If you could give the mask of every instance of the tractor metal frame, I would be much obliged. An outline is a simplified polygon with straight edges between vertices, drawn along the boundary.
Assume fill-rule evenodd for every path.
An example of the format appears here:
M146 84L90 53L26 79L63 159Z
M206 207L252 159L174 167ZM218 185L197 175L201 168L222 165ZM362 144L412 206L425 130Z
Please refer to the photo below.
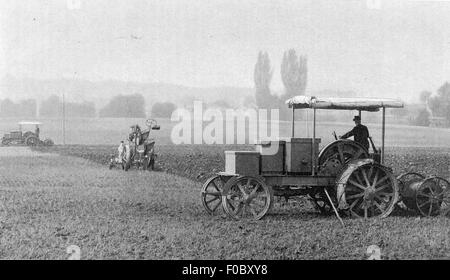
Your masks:
M387 107L383 106L381 107L382 111L382 127L381 150L381 164L384 164L385 152L385 142L386 120L386 108ZM315 152L315 145L314 145L316 138L316 124L317 126L316 117L316 111L319 109L313 108L313 118L312 122L313 122L312 149L313 149L312 153L314 156ZM296 110L295 106L291 106L292 108L291 132L291 137L294 138L295 136L295 110ZM313 169L313 175L312 173L313 177L317 171L316 168L317 166L316 161L313 157L312 163ZM362 110L360 109L356 111L358 111L358 115L362 118ZM370 111L374 111L376 110L372 110Z

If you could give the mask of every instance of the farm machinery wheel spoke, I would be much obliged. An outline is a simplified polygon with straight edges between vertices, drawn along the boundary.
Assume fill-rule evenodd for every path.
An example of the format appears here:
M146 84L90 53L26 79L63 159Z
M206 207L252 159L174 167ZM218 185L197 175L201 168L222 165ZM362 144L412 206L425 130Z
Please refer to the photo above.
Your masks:
M420 197L425 197L431 199L433 199L434 196L421 193L418 193L417 196Z
M365 170L363 168L361 171L363 175L363 177L367 187L370 187L372 185L369 181L368 176Z
M224 194L222 197L222 204L225 211L230 217L237 220L244 219L250 219L259 220L269 211L272 205L273 198L272 189L268 186L260 179L248 176L244 176L240 177L234 177L227 182L224 188Z
M381 193L375 193L375 197L379 199L381 201L389 201L390 198L394 196L394 194L392 193L383 192Z
M214 197L207 201L205 202L208 204L209 204L214 201L218 200L220 198L218 196L214 196Z
M347 195L347 199L352 199L362 197L364 196L364 193L358 193L360 194L356 194L348 196Z
M367 177L372 179L371 180L371 181L369 185L368 184L369 188L371 186L375 186L376 179L374 178L372 178L374 166L372 164L370 168L371 169L369 169ZM378 169L377 172L379 171Z
M430 203L428 214L428 216L431 216L433 208L433 203Z
M353 184L352 185L357 187L363 190L367 189L366 188L366 186L363 186L363 185L356 182L350 179L349 178L349 183Z
M256 212L250 204L248 206L250 210L250 211L254 218L256 218L258 216Z
M257 196L257 192L260 188L259 184L258 186L255 187L248 196L248 199L252 200Z
M342 173L347 175L338 179L338 192L340 199L340 205L348 210L353 216L361 218L382 218L388 216L392 211L398 199L398 187L396 179L388 169L381 165L372 161L364 161L362 160L348 166L348 170Z
M354 210L354 206L355 207L357 203L362 202L362 199L355 199L352 203L349 208L350 208L351 212L352 210L353 208Z
M380 191L390 186L390 182L389 182L386 184L381 185L381 183L383 183L390 178L388 177L390 176L384 176L383 178L376 183L373 187L377 189L377 191ZM378 188L376 187L381 186Z
M251 179L247 180L246 186L244 187L240 184L238 184L238 187L240 191L244 197L248 195L246 191L246 189L248 189L250 184L250 180Z
M202 204L207 212L212 215L219 213L220 207L219 207L222 203L221 199L224 182L222 180L220 176L216 175L207 180L203 186L202 185L201 196Z
M375 200L373 201L375 206L382 212L383 210L382 206Z
M218 208L221 204L220 200L219 203L216 204L212 210L213 212L214 213Z
M420 208L423 206L430 204L430 201L426 201L418 205L419 209Z
M359 184L362 185L364 189L367 187L363 186L364 185L363 178L362 180L359 173L356 173L355 176L356 179Z

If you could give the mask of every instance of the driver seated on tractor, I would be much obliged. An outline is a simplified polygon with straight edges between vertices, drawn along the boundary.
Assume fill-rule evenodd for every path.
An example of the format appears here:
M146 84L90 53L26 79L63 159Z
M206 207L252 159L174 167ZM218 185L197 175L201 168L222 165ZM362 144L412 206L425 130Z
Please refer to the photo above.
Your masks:
M144 155L145 155L152 150L154 144L154 140L148 137L149 133L149 129L143 132L142 131L139 125L135 125L131 126L131 132L129 135L129 141L137 146L139 146L143 145L144 150L143 151Z
M354 141L359 143L360 144L368 150L369 150L369 140L368 142L369 135L369 131L367 127L361 124L361 117L359 116L354 116L353 121L355 122L355 126L352 130L341 136L340 135L340 139L346 139L353 136L354 137Z

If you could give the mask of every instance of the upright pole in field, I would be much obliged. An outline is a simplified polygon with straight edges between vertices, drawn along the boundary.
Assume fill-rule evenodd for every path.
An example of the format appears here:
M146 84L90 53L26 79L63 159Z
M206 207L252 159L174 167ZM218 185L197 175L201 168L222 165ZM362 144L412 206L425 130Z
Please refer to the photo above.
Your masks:
M67 144L66 143L65 138L65 97L63 93L62 96L62 122L63 138L63 145Z
M385 107L383 107L382 110L382 146L381 163L384 164L385 152Z
M316 156L315 158L316 151L315 147L316 137L316 110L314 107L313 112L313 132L312 149L312 176L315 176L316 170Z
M295 114L295 109L293 104L292 107L292 116L291 131L291 137L294 138L294 130Z
M306 110L304 111L305 113L305 118L306 122L305 120L306 132L306 137L309 138L309 113L308 115L309 111L310 110Z

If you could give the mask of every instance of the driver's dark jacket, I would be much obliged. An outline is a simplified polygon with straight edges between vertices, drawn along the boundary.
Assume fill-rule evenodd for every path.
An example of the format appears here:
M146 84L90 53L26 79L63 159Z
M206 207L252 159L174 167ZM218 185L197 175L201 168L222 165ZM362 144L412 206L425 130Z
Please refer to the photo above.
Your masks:
M350 137L352 136L354 137L354 141L359 143L367 149L369 149L369 142L368 140L369 136L369 132L367 127L361 124L357 124L353 129L342 136L340 137L345 139Z

